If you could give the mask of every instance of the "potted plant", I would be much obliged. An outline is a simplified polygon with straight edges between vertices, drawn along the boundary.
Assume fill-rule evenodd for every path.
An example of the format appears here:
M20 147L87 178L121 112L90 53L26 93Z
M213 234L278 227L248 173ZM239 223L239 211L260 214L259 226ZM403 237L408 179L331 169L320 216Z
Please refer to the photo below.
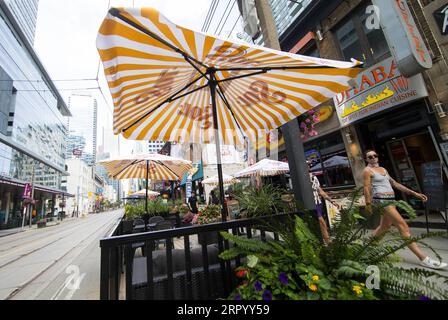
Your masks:
M201 225L211 223L219 222L221 218L221 208L219 205L215 205L211 204L206 206L203 210L201 210L196 214L195 218L194 223ZM218 233L210 231L212 232L200 233L198 235L198 242L202 245L203 243L210 244L218 242Z
M443 232L426 234L411 238L402 238L399 234L391 232L380 238L374 238L366 229L360 208L352 204L347 208L341 209L341 213L332 230L332 240L327 246L323 245L317 222L305 215L303 219L297 216L292 216L285 223L272 226L279 232L282 241L273 241L263 242L257 239L248 239L222 232L223 237L237 245L223 252L219 257L225 260L229 260L241 255L246 257L246 264L236 269L236 276L242 280L228 299L267 300L319 300L367 300L392 299L448 299L448 294L444 286L448 278L436 272L420 268L407 269L395 264L399 259L395 253L413 242L420 242L427 237L447 234ZM406 211L411 216L415 216L413 209L401 201L393 201L393 204ZM371 266L376 268L376 281L372 276Z
M37 227L40 228L46 227L46 221L45 219L41 219L37 221Z

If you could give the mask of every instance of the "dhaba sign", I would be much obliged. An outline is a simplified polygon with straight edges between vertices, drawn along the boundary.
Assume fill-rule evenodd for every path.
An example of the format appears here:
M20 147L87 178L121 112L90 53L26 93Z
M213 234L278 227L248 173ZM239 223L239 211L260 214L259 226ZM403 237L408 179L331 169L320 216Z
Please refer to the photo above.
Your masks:
M342 126L345 126L371 115L402 104L428 96L425 84L420 73L408 79L401 75L393 58L388 58L364 71L357 76L357 87L351 89L341 93L334 97L334 101L339 120Z

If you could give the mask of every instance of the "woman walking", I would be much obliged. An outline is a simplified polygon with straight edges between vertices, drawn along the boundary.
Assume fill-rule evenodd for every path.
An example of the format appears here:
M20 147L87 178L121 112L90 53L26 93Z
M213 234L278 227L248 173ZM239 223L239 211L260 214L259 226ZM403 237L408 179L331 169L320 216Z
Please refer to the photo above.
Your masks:
M366 204L366 208L368 212L372 211L371 206L372 204L386 203L384 202L395 200L395 194L393 188L415 197L425 202L428 200L427 196L409 189L403 185L397 182L389 176L387 170L379 166L379 161L377 153L373 150L367 150L365 154L367 163L366 167L363 174L364 182L364 193ZM407 238L411 237L409 227L394 205L384 206L379 227L373 231L373 236L378 237L388 231L392 225L398 229L402 237ZM412 243L407 246L419 259L422 266L434 269L440 269L445 268L448 264L431 259L418 247L416 243Z

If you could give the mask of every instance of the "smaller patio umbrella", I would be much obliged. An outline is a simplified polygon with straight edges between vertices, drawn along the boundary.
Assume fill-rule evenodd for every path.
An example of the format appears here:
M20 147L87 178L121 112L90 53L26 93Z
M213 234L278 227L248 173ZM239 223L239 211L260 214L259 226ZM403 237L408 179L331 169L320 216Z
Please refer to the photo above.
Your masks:
M110 159L100 161L99 164L105 167L110 178L117 179L131 179L135 178L146 179L146 188L145 209L148 213L148 183L149 179L159 181L175 181L180 180L184 173L188 172L192 167L191 161L159 154L136 154L124 158Z
M334 156L328 159L323 162L325 168L329 168L339 166L349 166L349 162L347 157L341 156ZM310 169L312 171L321 170L322 168L322 164L320 163L318 164L317 164Z
M239 172L234 175L237 178L245 177L260 176L273 176L283 174L289 172L289 167L288 163L269 159L263 159L255 164L246 168Z
M148 196L149 197L155 197L160 195L160 193L155 191L143 189L140 190L136 192L131 194L131 196L144 197L146 196L146 191Z
M223 181L224 185L231 185L239 182L239 180L230 175L224 174L223 175ZM213 176L203 180L202 183L203 184L207 184L213 186L217 186L219 183L219 179L218 175L214 175L216 176Z

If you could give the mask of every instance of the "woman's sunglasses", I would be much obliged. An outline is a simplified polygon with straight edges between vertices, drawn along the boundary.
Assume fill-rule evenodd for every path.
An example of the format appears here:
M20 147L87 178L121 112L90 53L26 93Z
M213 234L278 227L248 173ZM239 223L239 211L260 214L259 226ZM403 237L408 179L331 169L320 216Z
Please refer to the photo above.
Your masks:
M373 159L378 158L378 155L374 154L376 155L371 155L367 157L369 159Z

